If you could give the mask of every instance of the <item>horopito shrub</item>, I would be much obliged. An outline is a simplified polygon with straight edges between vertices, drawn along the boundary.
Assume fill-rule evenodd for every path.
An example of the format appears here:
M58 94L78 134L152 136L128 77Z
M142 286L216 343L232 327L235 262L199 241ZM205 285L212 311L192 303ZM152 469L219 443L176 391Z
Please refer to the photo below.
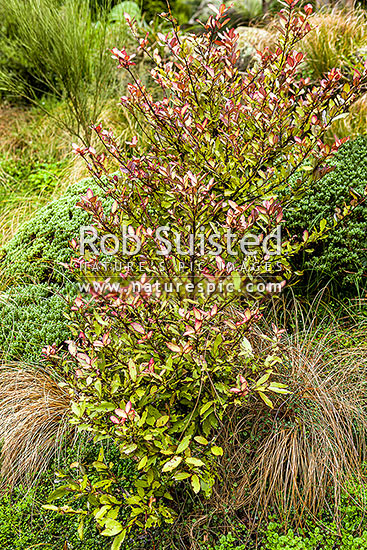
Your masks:
M303 57L293 49L309 30L310 5L299 12L290 0L281 14L282 36L274 51L264 50L259 66L241 75L235 65L239 55L236 32L224 30L227 11L224 5L208 20L202 35L182 37L173 19L164 15L172 25L172 32L159 38L172 57L164 63L156 51L150 51L146 38L141 40L140 48L155 61L152 76L161 88L163 99L156 101L133 72L134 59L124 50L111 50L132 79L127 96L121 99L123 107L139 121L151 145L149 152L139 152L138 138L130 139L131 155L100 124L94 128L104 147L104 153L75 146L75 150L87 160L91 172L114 203L108 213L93 189L89 189L79 204L94 217L88 240L79 242L80 256L72 262L73 268L84 267L87 285L97 279L102 286L75 300L70 321L76 338L69 341L69 353L59 361L50 351L50 358L63 368L72 399L72 423L99 439L113 439L123 455L134 457L139 473L134 489L126 493L118 490L118 480L102 456L90 466L66 479L54 498L69 495L71 505L60 508L66 513L93 514L104 535L114 537L113 550L118 549L132 528L150 528L175 517L172 489L181 484L202 496L210 496L216 478L218 461L226 460L221 443L221 428L240 407L244 400L261 399L272 408L272 394L288 393L277 377L277 367L282 361L278 343L281 333L275 326L268 342L267 353L256 354L248 338L261 313L262 297L244 290L248 281L270 277L281 287L290 275L289 258L322 235L326 222L312 233L305 232L298 242L280 241L279 228L283 215L278 196L282 191L286 205L297 199L304 181L290 184L290 177L307 161L314 165L307 178L320 177L328 171L326 161L338 148L340 141L329 147L321 139L331 121L349 107L366 78L363 66L357 68L352 84L341 85L341 74L334 69L316 86L309 88L298 72ZM101 251L122 263L118 276L99 261ZM110 176L104 164L115 160L120 171ZM90 508L72 504L85 495Z

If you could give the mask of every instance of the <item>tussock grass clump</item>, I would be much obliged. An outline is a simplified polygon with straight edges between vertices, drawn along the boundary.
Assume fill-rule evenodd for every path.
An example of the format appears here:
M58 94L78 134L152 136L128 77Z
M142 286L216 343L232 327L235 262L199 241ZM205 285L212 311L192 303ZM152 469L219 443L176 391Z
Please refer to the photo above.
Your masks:
M367 19L365 10L342 10L335 8L332 11L323 13L319 12L314 14L310 20L313 30L305 37L300 45L300 49L306 54L306 65L311 77L317 80L334 67L351 70L352 65L354 64L358 55L365 57L366 52L364 50L367 46Z
M43 107L45 111L49 112L48 106L38 101L45 93L65 102L66 108L61 118L56 115L55 119L61 127L84 142L89 142L91 134L90 124L97 120L105 102L119 86L119 80L115 66L111 59L109 48L120 43L125 45L135 42L125 23L111 24L108 17L111 2L107 1L95 16L97 23L87 0L67 0L61 5L56 0L41 0L31 3L20 0L0 0L0 10L3 15L3 31L1 35L2 46L8 53L8 63L0 63L0 90L13 97L22 97ZM20 66L15 71L11 63L15 59Z
M354 138L361 135L365 135L367 131L367 93L352 105L347 117L337 120L332 124L328 134L331 142L336 139L341 139L345 137Z
M12 487L17 481L30 482L41 472L45 470L51 458L56 455L62 446L62 442L68 433L67 424L67 416L70 406L70 396L46 371L21 364L11 363L0 366L0 407L1 411L0 430L0 438L2 442L1 457L1 467L2 485Z
M367 52L367 18L365 10L359 9L348 10L335 7L331 10L315 12L310 18L311 32L305 36L299 45L299 50L305 54L302 71L306 75L315 81L319 80L334 67L342 69L347 74L351 74L351 69L358 59L365 59ZM278 16L275 16L266 27L272 39L267 41L266 45L273 48L279 33Z
M367 417L366 403L367 389L367 346L361 345L347 349L340 347L340 332L333 327L320 326L317 330L312 324L283 339L284 364L277 373L277 379L286 384L291 392L273 401L274 407L271 411L260 403L249 400L244 406L240 415L225 427L226 467L223 471L224 483L219 491L221 500L228 503L230 499L235 510L241 509L251 518L263 518L270 512L276 512L283 521L291 521L302 524L309 515L317 516L327 505L333 509L337 521L342 496L349 495L362 509L365 490L360 492L360 503L357 491L353 490L356 485L365 486L363 462L366 458L366 439Z

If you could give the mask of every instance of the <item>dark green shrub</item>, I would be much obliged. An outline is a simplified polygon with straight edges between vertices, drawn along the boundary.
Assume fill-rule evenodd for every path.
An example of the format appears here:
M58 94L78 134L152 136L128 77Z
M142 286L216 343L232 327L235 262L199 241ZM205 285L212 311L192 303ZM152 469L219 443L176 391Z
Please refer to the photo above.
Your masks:
M32 284L11 287L0 295L0 356L5 360L21 360L32 364L40 362L42 348L46 345L61 345L70 335L63 313L67 307L65 296L69 293L75 293L74 289L70 285L65 293L65 288L61 296L60 289L57 285L49 285L44 284Z
M367 234L366 230L367 204L363 202L331 232L329 237L315 245L312 252L305 252L299 258L297 267L306 270L305 277L309 284L321 286L330 281L334 291L355 292L356 287L365 286L366 282L367 250ZM321 180L314 182L304 196L288 210L285 210L286 227L291 234L299 234L300 230L311 229L318 226L321 219L326 218L331 225L337 208L350 201L350 190L352 189L363 197L367 181L367 136L361 136L356 139L348 142L341 147L331 164L335 166L335 170L324 176Z
M68 246L72 238L78 238L81 225L88 223L88 213L75 206L81 195L89 187L97 188L91 179L86 179L70 187L65 195L41 208L32 219L25 223L3 249L1 263L3 280L14 284L0 293L0 355L5 360L21 360L32 363L39 362L42 346L55 344L60 345L70 335L63 313L66 308L66 296L75 294L76 290L68 281L69 275L61 263L68 263L74 251Z
M68 263L73 254L69 244L72 238L78 238L81 225L88 224L88 216L85 211L75 206L80 198L81 193L85 192L88 187L96 188L96 184L89 178L71 186L63 196L40 209L32 219L22 225L16 234L3 249L0 263L3 269L3 274L12 277L34 281L41 283L55 283L60 284L64 282L66 273L60 263Z

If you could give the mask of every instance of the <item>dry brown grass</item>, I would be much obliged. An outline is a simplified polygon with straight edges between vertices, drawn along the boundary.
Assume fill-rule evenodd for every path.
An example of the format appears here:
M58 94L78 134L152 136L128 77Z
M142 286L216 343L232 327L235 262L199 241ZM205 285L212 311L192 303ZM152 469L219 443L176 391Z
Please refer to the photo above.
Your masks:
M67 392L45 371L25 365L15 364L0 365L0 441L2 441L1 458L1 472L3 486L11 487L20 480L30 483L46 468L51 458L57 455L68 432L67 423L67 417L70 406L70 398Z
M223 482L214 500L236 511L242 510L250 527L256 517L256 523L270 511L275 511L284 522L290 521L302 523L311 514L315 517L326 505L332 507L337 521L341 495L351 495L350 490L353 483L365 484L363 462L366 458L365 442L367 425L366 398L367 394L367 345L362 345L348 349L340 349L338 331L331 327L316 329L310 325L308 330L294 334L285 339L283 346L285 358L284 367L278 372L277 379L287 384L292 393L274 400L274 409L270 410L262 402L249 400L238 415L234 416L223 431L223 445L227 449L225 467L222 472ZM363 508L364 502L356 502Z

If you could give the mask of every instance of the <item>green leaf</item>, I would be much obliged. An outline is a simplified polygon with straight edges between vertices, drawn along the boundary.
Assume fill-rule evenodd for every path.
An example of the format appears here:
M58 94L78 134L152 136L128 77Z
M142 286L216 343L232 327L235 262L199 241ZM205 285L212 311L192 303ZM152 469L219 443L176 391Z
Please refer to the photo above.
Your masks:
M249 341L246 337L244 337L241 342L241 346L248 354L252 354L253 351L251 343Z
M125 454L130 454L136 450L137 449L137 445L135 443L131 443L129 444L121 445L120 450L121 448L121 452L122 452Z
M139 470L143 469L146 465L148 460L148 456L146 454L139 462L137 468Z
M259 391L259 395L261 398L265 403L267 405L271 408L273 409L274 408L273 404L269 398L263 392Z
M209 401L201 407L200 411L200 415L204 415L207 410L212 406L214 402L213 401Z
M199 493L200 489L200 482L199 478L195 473L191 478L191 482L193 489L196 494Z
M205 437L201 436L196 436L195 435L194 440L200 444L205 445L209 444L208 443L208 441Z
M101 380L97 380L94 385L95 388L99 397L103 396L102 395L102 387Z
M156 425L158 428L164 426L169 421L169 417L168 415L164 415L157 419L156 424Z
M111 545L111 550L118 550L122 547L121 546L125 539L126 535L126 529L124 529L121 533L114 538L112 546Z
M174 480L181 481L190 477L191 475L190 473L186 472L179 472L175 474L173 476Z
M83 538L84 532L84 517L80 522L78 526L77 531L79 538L82 542Z
M284 394L288 394L292 393L291 391L286 389L285 387L281 387L275 383L273 383L269 385L267 389L275 393Z
M48 496L47 501L47 502L51 502L57 499L61 498L70 492L70 488L67 486L61 486L55 490Z
M103 401L101 403L97 403L99 404L93 406L93 410L96 411L107 411L105 412L111 411L117 408L116 406L117 405L111 402Z
M223 339L221 335L222 334L218 334L215 339L214 342L213 349L213 353L215 357L217 354L218 348L221 343L222 343Z
M92 464L94 468L96 468L97 471L105 470L109 468L108 467L104 462L97 461L94 461Z
M241 277L238 271L232 271L231 275L232 277L235 290L240 290L241 286Z
M260 386L269 379L270 375L271 375L271 371L270 371L265 374L257 381L256 386Z
M131 378L133 382L135 382L137 378L137 369L135 364L133 360L129 360L128 367L129 373Z
M223 448L218 446L215 446L211 447L211 453L216 456L222 456L223 454Z
M79 418L82 417L85 411L86 407L86 402L84 401L82 401L78 403L74 403L74 401L71 405L71 409L74 414Z
M174 457L164 464L162 468L162 472L169 472L177 468L182 461L182 457L176 456L174 456Z
M123 529L123 525L122 527L121 523L116 520L112 519L107 519L104 524L105 529L103 530L101 534L105 536L114 536L121 532Z
M191 436L189 435L184 437L178 446L176 451L178 455L179 454L181 453L185 450L186 450L189 445L191 440Z
M192 466L198 467L205 466L205 463L200 459L193 457L188 457L190 458L186 458L186 463Z
M151 468L150 468L147 473L147 481L148 485L151 485L153 483L154 479L154 470Z

